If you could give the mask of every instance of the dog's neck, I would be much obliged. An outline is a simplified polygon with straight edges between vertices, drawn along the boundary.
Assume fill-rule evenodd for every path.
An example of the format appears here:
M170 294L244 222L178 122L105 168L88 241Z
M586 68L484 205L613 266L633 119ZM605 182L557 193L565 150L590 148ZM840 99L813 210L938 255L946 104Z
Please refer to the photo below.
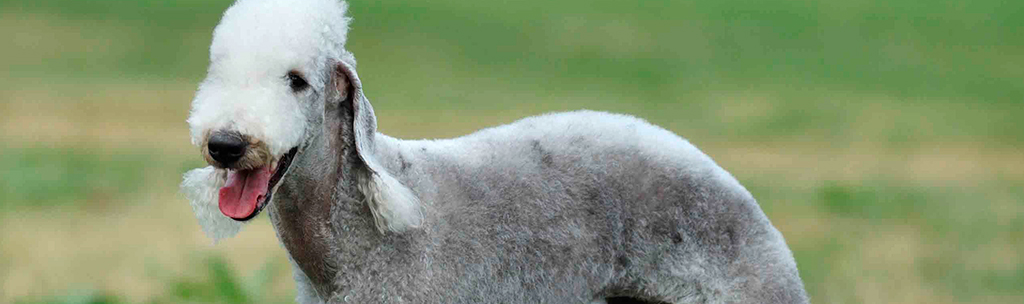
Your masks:
M269 214L279 238L293 260L308 278L322 298L329 298L336 288L336 275L355 270L349 268L360 264L351 262L365 260L361 255L371 252L365 248L379 246L383 237L374 224L373 217L356 187L357 174L365 174L365 169L359 166L353 149L337 147L355 147L348 143L340 142L336 139L327 138L322 141L316 140L298 157L276 193L273 203L268 208Z

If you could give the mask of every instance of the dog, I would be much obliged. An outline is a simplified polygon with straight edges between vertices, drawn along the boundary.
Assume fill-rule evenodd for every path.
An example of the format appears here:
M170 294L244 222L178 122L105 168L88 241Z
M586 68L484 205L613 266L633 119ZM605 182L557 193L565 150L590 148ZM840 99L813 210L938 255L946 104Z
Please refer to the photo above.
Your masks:
M349 24L346 4L335 0L240 0L228 9L213 34L208 74L196 93L188 120L192 140L209 166L188 171L181 186L205 232L215 239L230 237L265 208L292 264L300 303L798 303L808 302L794 259L781 234L774 228L750 193L706 155L678 135L631 116L583 110L535 116L449 140L401 140L376 132L376 117L357 74L355 57L344 48Z

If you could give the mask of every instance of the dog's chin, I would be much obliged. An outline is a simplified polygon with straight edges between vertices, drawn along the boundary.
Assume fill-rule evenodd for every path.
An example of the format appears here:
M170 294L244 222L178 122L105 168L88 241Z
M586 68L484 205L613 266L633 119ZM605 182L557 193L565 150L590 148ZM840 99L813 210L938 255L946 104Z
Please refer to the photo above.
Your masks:
M254 209L247 213L232 212L226 211L223 202L220 203L222 213L226 216L236 221L243 222L248 221L254 218L268 205L272 202L273 195L286 175L298 151L298 147L294 147L270 164L270 168L263 167L250 170L244 170L236 171L232 169L228 169L228 180L227 185L220 190L220 200L225 200L225 192L230 192L229 187L232 175L242 175L246 176L242 188L247 188L252 186L248 180L253 175L260 175L259 171L269 172L269 178L266 182L266 192L257 196ZM262 183L262 179L255 181ZM242 196L246 195L243 192Z

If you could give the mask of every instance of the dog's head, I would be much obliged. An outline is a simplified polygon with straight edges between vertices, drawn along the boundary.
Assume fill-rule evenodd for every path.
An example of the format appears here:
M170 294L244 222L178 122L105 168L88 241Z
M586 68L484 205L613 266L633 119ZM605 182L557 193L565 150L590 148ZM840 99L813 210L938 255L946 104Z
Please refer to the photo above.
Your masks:
M193 144L197 145L210 167L194 170L188 173L182 186L207 232L218 239L237 232L237 222L253 218L269 203L277 187L286 178L291 164L336 117L330 115L325 125L325 113L341 108L350 110L343 132L351 135L361 158L370 173L377 167L367 150L371 150L376 124L372 109L363 95L351 54L344 49L349 19L345 16L346 4L336 0L240 0L227 10L213 34L208 75L197 91L188 120ZM219 217L210 210L214 205L224 217Z

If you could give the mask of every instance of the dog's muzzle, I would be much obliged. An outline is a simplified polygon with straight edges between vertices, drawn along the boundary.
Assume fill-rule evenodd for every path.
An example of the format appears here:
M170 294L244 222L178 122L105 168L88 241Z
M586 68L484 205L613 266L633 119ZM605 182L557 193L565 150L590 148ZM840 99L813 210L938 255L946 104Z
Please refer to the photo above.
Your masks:
M226 179L224 185L218 191L218 203L220 211L226 216L236 220L243 221L253 218L268 204L276 187L284 176L297 152L298 148L294 147L283 155L272 155L268 147L263 141L232 131L217 131L211 133L207 138L202 152L207 162L220 170L226 171Z

